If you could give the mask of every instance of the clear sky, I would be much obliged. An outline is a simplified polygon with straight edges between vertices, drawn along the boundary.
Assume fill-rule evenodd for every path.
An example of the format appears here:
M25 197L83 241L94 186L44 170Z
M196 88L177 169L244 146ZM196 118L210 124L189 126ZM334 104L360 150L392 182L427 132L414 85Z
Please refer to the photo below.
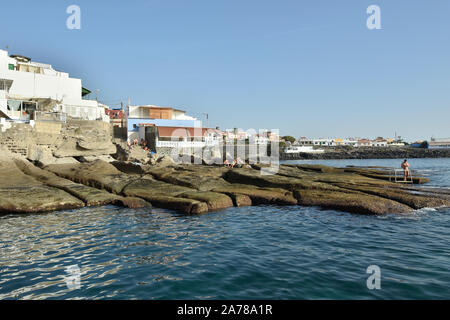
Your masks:
M450 1L362 0L300 0L290 1L234 0L64 1L41 1L6 1L0 10L0 48L5 49L8 45L10 54L20 54L31 57L34 61L51 63L55 68L82 79L83 85L93 90L100 89L99 99L114 106L130 97L132 104L152 104L186 109L190 115L209 114L210 124L225 129L234 127L280 129L280 133L314 138L356 136L374 138L378 136L391 137L395 132L410 140L435 137L450 137ZM373 3L381 7L381 30L368 30L366 8ZM76 3L81 9L81 30L68 30L66 7Z

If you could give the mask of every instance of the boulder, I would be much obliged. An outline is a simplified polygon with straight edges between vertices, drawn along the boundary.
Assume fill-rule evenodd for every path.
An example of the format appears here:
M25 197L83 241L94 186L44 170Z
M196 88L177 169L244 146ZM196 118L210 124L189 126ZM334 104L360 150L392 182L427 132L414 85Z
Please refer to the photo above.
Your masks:
M59 145L57 149L53 153L54 156L59 158L62 157L92 156L109 155L117 153L116 146L110 141L101 141L85 142L73 137L67 137L67 139ZM91 138L95 140L95 137Z
M151 204L148 202L140 198L134 197L120 197L120 202L123 206L134 209L139 208L151 207Z
M209 211L218 210L233 207L233 200L228 196L221 193L206 191L207 192L190 191L181 194L180 196L184 198L192 199L204 202L207 204Z
M170 156L166 155L163 156L159 158L158 159L156 163L159 166L170 166L175 164L175 162Z

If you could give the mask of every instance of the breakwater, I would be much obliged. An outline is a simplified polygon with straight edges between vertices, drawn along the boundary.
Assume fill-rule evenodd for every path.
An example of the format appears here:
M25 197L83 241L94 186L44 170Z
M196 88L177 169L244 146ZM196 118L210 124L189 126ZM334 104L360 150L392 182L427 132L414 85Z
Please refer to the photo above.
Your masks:
M325 148L325 153L280 153L280 160L323 160L346 159L392 159L425 158L450 158L450 148L434 149L428 149L405 147L378 147L342 148L336 147L338 148Z

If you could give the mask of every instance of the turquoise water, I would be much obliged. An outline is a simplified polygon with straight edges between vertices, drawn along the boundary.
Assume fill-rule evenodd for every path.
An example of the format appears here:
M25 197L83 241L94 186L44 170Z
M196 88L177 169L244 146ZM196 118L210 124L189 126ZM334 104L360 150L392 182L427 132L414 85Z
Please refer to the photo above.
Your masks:
M134 210L110 206L34 215L7 215L0 217L0 299L303 299L450 299L450 210L420 210L409 216L364 216L314 208L269 206L235 208L199 216L186 216L172 211L159 209L144 209ZM450 159L412 159L411 165L432 179L431 186L450 187ZM340 160L336 161L302 161L302 163L321 163L340 166L351 165L374 165L399 166L400 160ZM365 282L370 275L365 272L369 265L378 265L381 271L381 290L369 290Z

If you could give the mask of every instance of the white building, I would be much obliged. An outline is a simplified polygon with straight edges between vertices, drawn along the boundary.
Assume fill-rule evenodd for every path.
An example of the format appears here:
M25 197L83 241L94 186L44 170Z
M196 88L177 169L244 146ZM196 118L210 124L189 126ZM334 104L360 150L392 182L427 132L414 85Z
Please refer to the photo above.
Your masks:
M302 145L304 146L291 146L284 149L284 152L287 153L324 153L324 150L322 149L314 149L314 147L312 146L306 146Z
M165 148L173 148L177 149L184 148L192 148L217 147L222 141L222 132L216 129L197 127L175 127L157 126L150 124L142 124L139 128L139 139L147 140L147 145L150 149Z
M128 118L137 119L154 119L177 120L198 120L194 117L186 115L186 111L169 107L164 107L152 105L142 105L138 106L128 106Z
M356 147L358 144L358 140L351 138L346 138L348 139L343 139L342 145L343 144L345 146L351 146Z
M376 139L378 140L374 140L370 142L370 146L375 147L387 147L388 145L387 141L385 140L380 140Z
M68 73L56 71L48 64L32 62L30 58L14 55L9 56L7 51L0 50L0 117L15 120L31 120L35 115L39 115L45 111L58 113L72 117L87 120L101 120L109 123L109 118L105 113L105 106L99 106L98 102L94 100L86 100L82 99L82 83L80 79L70 78Z
M321 138L323 139L316 139L312 140L313 144L313 145L318 146L334 146L335 144L334 139L325 139Z
M164 107L152 105L141 105L137 106L129 106L127 110L127 119L128 141L132 141L140 136L139 129L141 127L149 126L174 127L202 127L201 121L200 121L193 117L186 115L186 111L169 107Z

